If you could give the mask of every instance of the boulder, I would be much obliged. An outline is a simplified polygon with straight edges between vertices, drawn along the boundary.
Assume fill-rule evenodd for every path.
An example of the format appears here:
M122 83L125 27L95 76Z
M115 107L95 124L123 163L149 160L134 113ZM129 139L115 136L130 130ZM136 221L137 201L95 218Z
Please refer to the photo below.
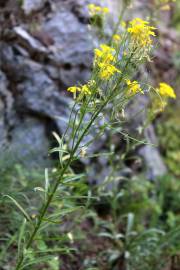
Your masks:
M22 4L22 8L24 11L26 15L28 15L32 13L33 12L40 10L42 7L43 9L44 3L45 5L45 0L23 0Z
M0 148L3 152L6 147L8 143L8 138L10 138L11 134L11 129L13 125L14 119L13 100L12 94L9 89L8 86L8 80L5 74L0 70Z
M21 119L17 119L16 125L11 132L11 136L12 136L8 150L9 154L14 161L15 164L22 164L28 168L28 169L33 168L44 168L50 166L50 162L48 157L48 153L50 146L46 134L45 125L43 121L34 117L29 116Z

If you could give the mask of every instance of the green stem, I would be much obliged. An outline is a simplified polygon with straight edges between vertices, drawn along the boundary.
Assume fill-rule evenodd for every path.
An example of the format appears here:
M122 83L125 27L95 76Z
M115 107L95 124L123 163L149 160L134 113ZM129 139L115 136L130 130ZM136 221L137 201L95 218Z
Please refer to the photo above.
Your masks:
M123 7L119 16L118 19L117 23L115 25L113 32L111 36L111 38L109 42L109 43L111 46L113 37L117 32L121 21L126 10L126 7Z
M62 178L72 161L74 157L74 155L78 148L82 140L86 134L97 117L102 110L107 104L110 99L110 96L102 105L93 116L81 135L78 140L75 146L70 155L70 157L65 166L62 170L59 177L54 186L51 192L45 205L41 208L40 213L38 220L38 222L35 227L28 241L26 246L26 250L29 249L32 244L37 233L40 227L44 217L57 189ZM22 269L21 268L22 264L24 260L24 255L22 254L15 269L16 270Z
M40 227L47 210L51 202L56 191L58 187L59 183L67 169L70 164L72 160L72 155L70 158L63 169L62 170L59 178L56 182L53 188L51 193L50 194L46 203L42 208L40 211L40 215L38 219L38 222L35 227L27 243L26 248L27 250L30 247ZM23 262L24 258L24 256L22 255L15 269L15 270L19 270Z
M80 136L74 148L72 150L69 159L65 165L62 169L59 177L55 183L53 188L51 192L48 197L46 204L43 205L40 211L40 214L38 218L38 221L28 241L26 246L26 250L29 249L32 244L37 233L40 227L44 217L48 209L49 205L50 205L58 187L60 182L74 158L74 154L75 154L82 140L88 131L99 114L111 99L112 97L112 95L110 94L100 107L94 114L84 130ZM24 260L24 255L23 253L19 260L15 269L16 270L20 270L23 262ZM123 70L123 72L125 71L134 53L133 51L127 62ZM115 90L117 91L120 84L122 80L122 75L121 78L117 85L116 84ZM83 119L84 117L84 113L82 118Z

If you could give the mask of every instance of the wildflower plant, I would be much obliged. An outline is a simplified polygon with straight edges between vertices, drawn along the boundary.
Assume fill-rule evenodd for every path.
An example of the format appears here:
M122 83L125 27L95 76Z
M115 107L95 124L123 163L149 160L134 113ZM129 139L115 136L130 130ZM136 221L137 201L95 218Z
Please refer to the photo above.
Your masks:
M69 115L69 119L66 130L60 138L56 133L55 136L59 145L50 152L59 152L59 165L58 176L55 181L49 181L46 176L45 188L38 189L44 194L42 201L42 205L35 218L32 219L28 213L18 204L11 198L22 212L25 218L20 230L19 244L17 263L15 270L25 269L28 266L39 261L29 262L29 252L35 247L35 243L41 238L40 235L49 225L56 221L55 218L59 214L51 214L50 207L57 200L59 187L68 184L72 183L82 177L82 175L75 175L72 169L74 161L88 156L88 146L96 139L102 137L107 128L111 128L118 127L119 123L117 117L117 112L123 111L130 100L138 95L144 94L144 89L142 89L140 82L134 80L137 71L136 67L145 61L150 59L150 53L153 47L153 39L155 36L155 28L146 21L136 18L131 21L127 27L122 29L121 25L114 31L110 42L104 43L94 50L94 58L91 76L86 84L71 86L66 90L73 94L74 102ZM109 13L108 8L97 6L90 4L89 9L90 15L104 17ZM173 91L166 84L160 84L158 90L160 96L169 96L174 98ZM97 131L94 139L88 137L93 128Z

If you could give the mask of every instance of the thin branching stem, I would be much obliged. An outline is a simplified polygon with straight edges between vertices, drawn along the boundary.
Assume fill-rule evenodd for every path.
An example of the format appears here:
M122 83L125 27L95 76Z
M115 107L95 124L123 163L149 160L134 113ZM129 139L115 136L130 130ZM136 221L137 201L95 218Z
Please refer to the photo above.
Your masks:
M40 211L40 214L38 218L38 221L28 241L26 246L26 250L30 248L34 240L43 221L43 219L45 215L47 212L48 208L51 203L54 196L56 192L60 182L63 178L63 177L74 158L74 154L75 154L80 144L84 137L85 136L95 120L98 116L99 114L107 104L109 101L111 97L108 97L92 117L90 121L87 125L83 132L79 138L77 142L70 155L70 157L65 165L62 169L59 177L55 183L53 188L51 192L48 197L47 201L42 207ZM15 270L20 270L24 260L24 255L22 254L16 267Z

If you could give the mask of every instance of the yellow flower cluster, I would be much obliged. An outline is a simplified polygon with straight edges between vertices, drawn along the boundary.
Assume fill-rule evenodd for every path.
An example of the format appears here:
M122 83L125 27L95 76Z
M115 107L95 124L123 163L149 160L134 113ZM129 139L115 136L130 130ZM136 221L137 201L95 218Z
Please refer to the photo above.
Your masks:
M91 94L91 90L89 85L87 84L86 84L82 86L81 89L81 93L85 95L90 95Z
M109 13L109 9L106 7L96 6L98 5L93 4L89 4L88 7L90 15L93 16L99 14L97 15L101 15Z
M161 82L160 84L159 82L159 86L156 90L160 95L162 97L169 98L167 97L174 98L175 100L176 96L176 95L172 87L169 85L165 83Z
M115 66L111 64L99 63L100 70L99 74L101 79L107 80L111 78L115 73L121 73L120 70L118 70Z
M95 54L95 63L98 67L99 69L99 75L101 79L106 80L110 79L115 73L120 73L120 69L119 71L113 64L115 61L115 49L105 44L101 44L100 47L102 49L96 49L94 50Z
M127 31L130 33L132 40L135 45L135 46L140 47L138 46L145 47L146 47L152 44L152 41L151 36L155 36L154 29L155 31L155 28L151 26L149 26L149 22L143 20L139 18L134 18L130 23L130 27L128 27Z
M87 84L82 85L81 87L73 86L68 88L67 91L72 92L74 95L75 98L78 91L82 96L87 95L91 95L92 91L91 89L95 87L96 82L94 80L90 80Z
M138 82L134 80L134 81L131 82L128 78L128 80L126 80L126 83L128 87L128 94L130 95L134 95L140 92L143 93L143 92Z
M101 44L100 47L102 49L96 49L94 50L95 56L95 61L96 63L100 63L109 64L114 62L115 60L114 53L115 55L115 49L105 44Z
M71 87L70 87L66 90L73 93L75 93L82 91L81 90L81 88L79 87L73 86Z

